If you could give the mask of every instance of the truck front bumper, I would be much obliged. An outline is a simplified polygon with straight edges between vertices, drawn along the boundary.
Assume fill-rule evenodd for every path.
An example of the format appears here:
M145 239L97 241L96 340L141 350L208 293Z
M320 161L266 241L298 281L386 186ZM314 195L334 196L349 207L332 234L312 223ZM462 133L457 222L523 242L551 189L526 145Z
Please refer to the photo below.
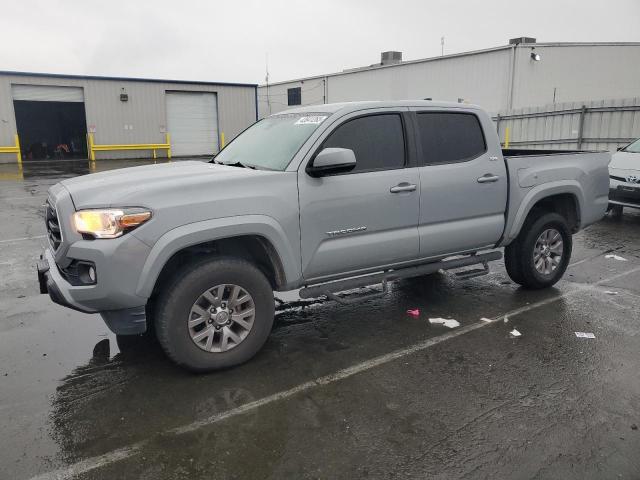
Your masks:
M100 309L95 306L108 301L108 296L104 290L97 285L79 286L71 285L60 273L50 249L46 249L40 257L37 263L37 274L40 294L48 294L54 303L85 313L99 313L111 331L119 335L130 335L143 333L147 330L146 319L146 303L144 299L138 299L141 305L126 308L106 309ZM101 298L103 294L106 298Z

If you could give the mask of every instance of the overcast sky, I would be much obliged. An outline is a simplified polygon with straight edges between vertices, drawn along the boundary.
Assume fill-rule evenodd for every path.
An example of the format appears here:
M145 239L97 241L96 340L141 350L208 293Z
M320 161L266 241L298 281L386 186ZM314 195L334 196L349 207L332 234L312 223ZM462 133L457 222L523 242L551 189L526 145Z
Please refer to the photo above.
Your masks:
M534 36L540 41L640 41L640 0L406 0L301 0L229 1L161 0L5 0L0 15L0 70L257 83L264 83L267 53L271 82L332 72L379 62L379 53L384 50L402 50L404 61L440 55L440 37L445 35L445 54L504 45L515 36Z

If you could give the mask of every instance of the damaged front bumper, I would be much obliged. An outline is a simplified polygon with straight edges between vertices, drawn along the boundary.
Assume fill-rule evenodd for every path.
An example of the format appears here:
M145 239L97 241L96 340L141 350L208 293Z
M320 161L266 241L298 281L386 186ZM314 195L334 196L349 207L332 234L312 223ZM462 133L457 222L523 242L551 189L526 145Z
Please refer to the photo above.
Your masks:
M37 263L37 275L40 294L48 294L54 303L85 313L99 313L111 331L119 335L131 335L143 333L147 330L146 317L146 304L122 309L98 309L90 305L101 302L98 285L78 286L71 285L63 276L56 265L55 260L50 250L46 248ZM85 299L85 304L77 298Z

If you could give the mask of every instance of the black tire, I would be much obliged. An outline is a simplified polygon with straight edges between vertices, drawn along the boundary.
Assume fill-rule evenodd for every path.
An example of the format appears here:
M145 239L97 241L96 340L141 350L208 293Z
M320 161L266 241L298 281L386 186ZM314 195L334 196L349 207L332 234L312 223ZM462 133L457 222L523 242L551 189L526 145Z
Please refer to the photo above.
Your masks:
M565 218L556 213L532 212L525 222L518 237L509 245L505 249L505 264L507 272L512 280L526 288L533 289L547 288L558 282L565 272L570 260L572 248L572 236ZM534 259L534 250L537 240L544 231L553 228L562 236L563 250L560 262L552 272L548 274L541 273L536 269Z
M511 279L516 283L522 285L524 278L523 278L521 262L520 261L521 255L518 249L515 245L517 243L517 239L509 245L504 249L505 267L508 274Z
M263 273L252 264L242 259L230 258L215 258L193 264L187 264L162 287L157 300L155 314L155 323L158 340L166 353L175 363L192 371L203 372L236 366L252 358L263 346L271 331L274 319L275 304L271 285ZM222 284L231 284L239 286L251 295L254 305L255 316L252 327L245 338L230 350L219 352L206 351L196 345L189 332L188 322L191 309L195 302L206 290Z

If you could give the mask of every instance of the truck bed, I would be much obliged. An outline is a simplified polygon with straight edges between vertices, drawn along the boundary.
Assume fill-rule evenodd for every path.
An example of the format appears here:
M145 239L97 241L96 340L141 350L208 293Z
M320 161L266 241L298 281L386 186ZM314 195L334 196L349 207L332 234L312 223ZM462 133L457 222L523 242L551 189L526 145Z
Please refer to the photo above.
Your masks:
M571 195L577 203L576 208L580 218L578 228L583 228L601 219L605 214L608 202L609 182L608 165L612 156L606 152L535 150L504 149L503 153L508 175L509 190L505 229L501 245L509 244L517 235L529 210L539 199L553 195L556 190L558 194Z

